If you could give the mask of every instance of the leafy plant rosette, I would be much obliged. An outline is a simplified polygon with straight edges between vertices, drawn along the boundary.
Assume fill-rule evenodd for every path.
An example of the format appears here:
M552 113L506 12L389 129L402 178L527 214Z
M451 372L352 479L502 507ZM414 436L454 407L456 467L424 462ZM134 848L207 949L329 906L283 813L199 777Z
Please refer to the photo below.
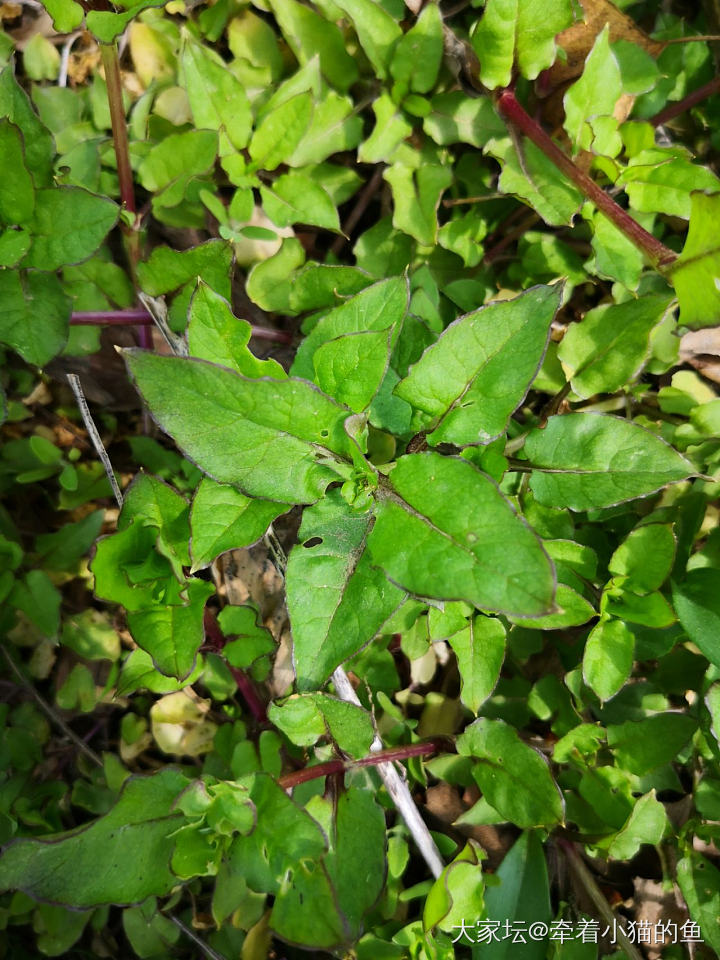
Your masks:
M580 854L627 868L624 876L664 882L680 915L663 956L684 956L682 943L720 951L720 879L714 851L720 817L716 496L720 399L694 372L677 370L679 332L717 321L717 178L682 145L656 141L652 119L706 78L708 43L677 44L688 24L670 12L653 21L656 40L608 5L583 3L581 57L574 76L553 76L568 60L574 11L566 2L469 5L445 20L433 3L411 18L399 2L270 2L160 11L149 4L86 14L86 28L108 46L128 25L135 72L156 68L130 112L128 166L147 198L144 215L130 209L117 126L83 90L35 86L36 112L7 65L0 75L0 154L18 175L0 184L0 339L29 363L46 364L65 344L71 312L127 308L137 292L160 321L173 355L133 347L122 352L130 376L159 429L175 442L185 461L147 437L133 437L136 459L149 465L125 490L115 529L98 540L87 573L80 563L106 518L85 506L103 494L41 431L6 444L0 478L8 492L37 482L62 510L82 509L60 532L28 538L2 514L7 663L32 687L49 677L56 646L66 657L52 707L37 689L34 699L67 736L76 736L59 711L120 710L116 751L84 751L72 790L35 776L46 721L26 701L3 710L4 779L0 785L2 913L11 949L21 949L13 930L31 921L41 953L64 954L83 938L112 950L111 906L122 908L122 934L139 957L176 956L194 941L206 955L265 956L273 936L294 948L365 957L506 957L514 936L539 924L545 932L520 942L527 958L596 957L600 942L637 957L643 900L636 887L633 920L614 912ZM230 602L212 578L218 556L268 542L285 582L294 687L268 704L285 650L253 604ZM230 307L235 260L251 264L245 286L252 310L304 320L290 370L249 350L252 327ZM416 794L441 788L460 808L434 820L427 865L415 855L426 829L397 800L381 766L399 759ZM59 588L91 574L96 599L122 606L127 654L102 610L71 611ZM160 244L142 258L142 216L157 229L206 231L207 241L180 251ZM560 94L563 140L553 141L523 103L548 91ZM128 275L103 244L119 210L106 193L122 199ZM9 426L22 425L26 370L7 376ZM46 5L59 31L78 28L84 8L67 0ZM354 265L345 264L339 208L350 201ZM548 873L548 850L566 859L574 883L568 887ZM285 563L273 526L301 524ZM488 835L497 839L491 871L483 868ZM233 57L228 63L213 48L222 36ZM94 347L71 336L71 356ZM501 250L516 239L518 253L506 263ZM114 157L99 132L115 131ZM61 136L59 108L73 135Z

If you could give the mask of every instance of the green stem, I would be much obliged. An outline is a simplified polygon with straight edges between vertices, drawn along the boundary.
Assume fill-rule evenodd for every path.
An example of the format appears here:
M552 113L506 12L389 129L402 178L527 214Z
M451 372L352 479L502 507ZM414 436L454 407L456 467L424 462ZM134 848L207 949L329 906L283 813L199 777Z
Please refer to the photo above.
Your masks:
M660 269L669 266L678 255L641 226L563 152L544 130L522 107L511 88L506 88L501 92L496 101L499 112L511 125L535 144L555 165L632 243L646 255L653 265Z

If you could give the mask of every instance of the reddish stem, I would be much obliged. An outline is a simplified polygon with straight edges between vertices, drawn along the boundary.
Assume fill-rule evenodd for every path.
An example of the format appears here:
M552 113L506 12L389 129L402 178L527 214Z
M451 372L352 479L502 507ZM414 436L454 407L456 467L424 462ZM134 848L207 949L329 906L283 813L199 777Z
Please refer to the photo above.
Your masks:
M264 723L267 719L266 706L260 698L251 678L240 669L227 664L239 691L253 716L258 723ZM207 637L214 652L222 655L222 651L227 641L214 614L210 609L206 608L204 612L204 626Z
M677 102L669 104L662 110L652 117L650 121L653 125L658 126L663 124L671 120L689 110L708 97L720 91L720 75Z
M153 326L153 319L149 313L143 309L136 308L119 311L80 311L72 313L70 325L130 326L149 327ZM293 336L284 332L261 326L251 325L252 337L269 341L289 344L293 342Z
M376 765L386 762L402 760L412 757L427 756L436 752L439 748L436 742L426 742L389 748L379 751L361 759L352 761L332 760L302 769L285 775L280 778L279 783L285 789L290 789L300 784L314 779L348 771L357 768Z
M517 99L513 90L507 87L500 94L497 100L498 109L508 122L534 143L555 165L566 176L572 181L589 200L659 268L666 267L676 259L677 255L641 226L563 152L543 129L525 110Z
M126 209L135 215L136 211L133 176L129 154L129 146L123 99L122 86L117 45L113 44L100 44L103 67L104 67L118 175L121 200Z

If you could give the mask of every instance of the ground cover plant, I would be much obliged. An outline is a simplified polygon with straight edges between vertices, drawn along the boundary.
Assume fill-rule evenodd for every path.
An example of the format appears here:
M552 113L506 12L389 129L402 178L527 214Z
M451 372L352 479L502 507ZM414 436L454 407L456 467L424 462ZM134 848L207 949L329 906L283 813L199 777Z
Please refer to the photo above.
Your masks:
M711 957L720 953L720 544L716 527L720 445L720 276L718 147L720 7L671 2L284 0L103 4L51 1L0 6L0 243L0 341L4 355L0 529L3 678L0 682L0 956L264 958L308 956L568 960Z

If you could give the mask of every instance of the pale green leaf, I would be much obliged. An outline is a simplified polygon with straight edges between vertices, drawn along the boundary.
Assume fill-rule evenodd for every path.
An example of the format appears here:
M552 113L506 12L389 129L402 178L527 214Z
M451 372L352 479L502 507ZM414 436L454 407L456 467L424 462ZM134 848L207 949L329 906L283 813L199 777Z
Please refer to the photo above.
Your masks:
M324 683L336 667L355 654L374 638L405 598L404 592L389 582L381 571L372 566L366 547L372 515L354 513L337 491L333 491L314 507L305 511L297 545L290 552L287 573L287 601L293 636L293 653L299 691L313 689Z
M334 456L351 458L350 442L342 426L348 412L307 382L299 380L248 379L225 368L190 358L164 357L132 350L125 353L130 372L154 415L164 430L170 433L186 454L214 479L238 486L248 496L275 499L285 503L310 503L318 499L337 474L325 461Z
M532 617L552 611L555 595L554 569L535 534L504 498L493 481L465 460L428 453L402 456L388 477L388 487L382 490L377 509L377 518L368 540L373 561L384 569L391 580L419 597L465 600L485 610Z
M622 620L601 620L591 632L586 642L583 657L583 676L586 683L603 701L610 699L619 691L629 678L632 669L635 639L631 631Z
M691 208L689 228L682 253L672 265L669 271L669 278L676 291L680 305L680 324L693 329L716 326L720 311L720 245L718 241L717 224L720 219L720 194L709 195L699 191L691 194Z
M622 92L620 67L610 46L609 39L609 27L605 26L596 38L593 47L587 57L582 74L577 81L570 86L563 98L565 113L564 127L574 146L576 152L580 149L591 149L593 142L593 132L588 122L600 117L611 117Z
M671 483L686 479L694 474L693 466L656 435L627 420L610 416L590 413L574 413L550 417L545 428L534 430L525 441L524 451L534 467L529 484L539 503L546 506L567 507L576 511L600 508L651 494Z
M580 398L588 398L599 393L614 393L638 376L650 352L650 339L653 329L661 322L670 306L672 299L666 296L651 295L619 304L604 305L589 311L580 323L570 324L558 348L558 356L574 391Z
M310 7L293 0L270 0L270 6L285 39L300 63L304 65L316 54L319 58L321 71L328 81L340 90L345 91L356 81L358 74L356 62L346 51L342 34L337 25L322 17Z
M522 402L541 364L549 336L550 327L560 302L562 286L534 287L514 299L492 303L460 318L449 326L396 387L394 393L425 415L416 418L415 427L430 430L428 442L433 445L444 442L460 445L487 443L504 432L512 414Z
M475 758L477 762L473 765L473 775L488 802L505 818L520 827L547 826L562 822L564 815L564 802L559 788L555 782L545 759L530 746L522 741L514 728L503 721L481 718L472 723L457 740L458 754Z
M262 202L265 213L276 225L283 227L298 223L312 225L335 231L340 231L339 217L336 207L326 191L318 184L302 173L292 172L281 176L273 182L272 189L261 187Z
M491 695L497 683L505 656L506 631L499 619L478 616L468 622L465 628L453 633L448 640L456 655L461 679L460 697L463 703L476 715L484 701Z
M393 226L411 236L424 246L431 246L436 242L438 229L437 218L437 211L442 193L452 183L453 177L451 170L447 167L434 164L422 164L417 170L403 163L396 163L384 171L384 179L390 184L394 200Z
M305 91L284 102L263 116L256 128L249 143L249 154L256 167L268 170L273 170L282 163L286 163L301 140L309 125L313 110L313 103L311 93Z
M208 477L203 477L193 500L191 515L192 538L191 542L192 572L207 566L219 555L229 550L249 546L256 542L263 536L274 519L286 511L287 505L268 500L247 497L232 486L217 483Z
M386 10L374 0L333 0L334 4L349 18L356 30L360 44L380 79L386 79L395 44L403 35L400 27Z

